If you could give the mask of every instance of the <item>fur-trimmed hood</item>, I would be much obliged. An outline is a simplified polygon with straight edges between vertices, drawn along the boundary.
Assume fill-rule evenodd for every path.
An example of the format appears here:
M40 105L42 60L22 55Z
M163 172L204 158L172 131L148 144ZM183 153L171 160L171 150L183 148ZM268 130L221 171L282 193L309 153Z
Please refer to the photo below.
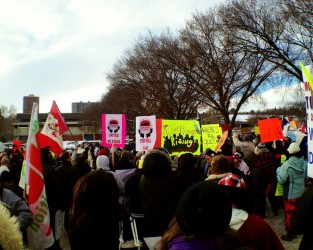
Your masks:
M22 235L19 229L19 224L15 216L11 216L9 211L0 201L0 248L5 250L9 250L24 249L23 244Z

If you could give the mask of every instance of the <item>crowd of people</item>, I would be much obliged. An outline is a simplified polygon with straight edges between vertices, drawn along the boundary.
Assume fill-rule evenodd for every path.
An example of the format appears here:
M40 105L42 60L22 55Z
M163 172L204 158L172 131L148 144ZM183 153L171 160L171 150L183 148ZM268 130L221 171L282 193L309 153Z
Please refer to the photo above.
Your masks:
M281 241L291 241L300 234L304 235L299 249L312 249L312 216L313 196L311 179L307 177L307 164L305 151L291 138L263 143L258 136L234 134L232 138L227 139L218 153L209 148L204 150L201 155L197 156L187 152L172 158L164 147L142 152L105 148L99 144L85 145L80 155L77 149L83 145L78 145L71 151L65 151L58 157L53 156L48 147L41 149L42 166L50 217L50 222L54 235L56 232L55 217L58 210L64 211L64 225L68 235L71 249L117 249L126 248L126 242L132 242L136 236L140 243L135 245L147 250L145 239L152 237L160 237L155 249L279 249L284 249ZM18 186L24 154L15 148L1 153L1 172L0 201L17 220L11 223L19 225L22 243L27 246L26 228L31 225L33 218L23 195L23 190ZM265 220L267 198L271 207L273 216L284 213L285 234L278 236ZM59 242L55 242L49 249L61 249Z

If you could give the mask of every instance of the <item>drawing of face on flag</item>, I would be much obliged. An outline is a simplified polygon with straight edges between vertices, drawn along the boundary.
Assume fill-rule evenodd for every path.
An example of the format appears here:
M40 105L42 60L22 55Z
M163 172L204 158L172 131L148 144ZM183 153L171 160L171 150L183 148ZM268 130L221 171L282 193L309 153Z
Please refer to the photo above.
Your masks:
M54 118L51 114L48 114L47 120L42 132L43 133L52 138L58 138L60 135L59 131L59 127L58 120Z
M102 117L102 131L103 136L102 141L103 146L110 147L114 145L114 147L118 147L123 148L125 143L126 129L126 119L124 114L103 114Z
M156 116L154 115L152 116L142 116L136 117L136 150L139 151L145 151L153 148L155 144L156 136Z
M37 136L40 147L44 147L48 146L50 147L50 151L57 155L58 157L63 151L63 143L62 134L69 130L55 102L53 100L53 103L50 112L47 117L46 121L41 132Z

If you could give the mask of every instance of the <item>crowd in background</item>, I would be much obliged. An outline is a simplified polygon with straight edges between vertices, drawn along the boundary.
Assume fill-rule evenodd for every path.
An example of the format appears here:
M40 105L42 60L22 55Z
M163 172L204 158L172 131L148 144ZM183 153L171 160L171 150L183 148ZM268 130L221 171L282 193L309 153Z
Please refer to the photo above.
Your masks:
M310 212L313 208L311 179L306 176L307 168L307 150L288 137L276 141L261 143L259 137L251 134L234 134L232 138L228 138L218 152L205 148L199 157L187 152L172 158L164 147L141 152L118 149L109 149L98 144L76 145L73 150L63 152L60 157L53 156L48 147L41 149L43 172L52 228L55 234L55 215L59 209L65 212L65 228L68 233L71 249L119 249L134 239L134 224L131 219L135 219L136 231L143 249L146 247L144 238L161 237L156 249L284 249L280 240L291 241L299 234L303 234L300 249L312 249L312 216ZM21 207L15 211L11 210L11 215L15 215L20 226L23 244L27 245L26 228L32 224L32 216L23 195L23 190L18 186L23 160L23 153L15 147L11 150L7 150L1 154L1 191L0 196L2 203L7 207L15 207L6 200L13 200ZM287 232L279 237L265 220L267 198L274 216L284 212L284 225ZM59 242L55 242L49 249L60 249ZM284 190L277 196L278 189Z

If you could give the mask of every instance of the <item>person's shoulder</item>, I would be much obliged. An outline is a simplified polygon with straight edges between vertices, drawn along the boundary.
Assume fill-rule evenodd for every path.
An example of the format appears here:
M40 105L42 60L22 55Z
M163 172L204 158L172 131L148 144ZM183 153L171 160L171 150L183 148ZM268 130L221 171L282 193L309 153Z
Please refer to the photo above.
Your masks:
M16 195L12 190L5 188L3 188L2 193L4 195L9 195L16 196Z
M2 194L2 199L1 201L5 204L10 204L20 201L18 200L23 200L20 197L11 190L4 188L3 187Z
M261 216L253 214L249 215L246 221L252 223L267 224L267 223Z

